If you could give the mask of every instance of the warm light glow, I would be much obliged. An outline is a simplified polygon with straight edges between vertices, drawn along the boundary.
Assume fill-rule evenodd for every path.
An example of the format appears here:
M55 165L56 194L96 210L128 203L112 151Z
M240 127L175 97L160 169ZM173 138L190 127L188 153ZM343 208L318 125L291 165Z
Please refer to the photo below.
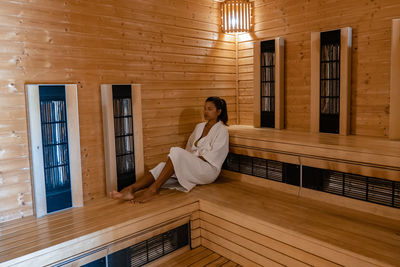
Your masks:
M227 0L221 4L221 27L223 32L228 33L236 33L249 32L251 28L251 13L252 9L250 0Z

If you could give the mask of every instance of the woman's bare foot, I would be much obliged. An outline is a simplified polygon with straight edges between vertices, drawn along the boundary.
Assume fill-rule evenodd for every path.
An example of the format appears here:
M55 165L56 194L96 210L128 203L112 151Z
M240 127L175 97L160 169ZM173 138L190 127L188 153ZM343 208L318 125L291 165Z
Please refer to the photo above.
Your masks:
M143 203L147 202L152 199L157 195L158 195L158 191L152 188L152 187L148 187L139 197L133 199L133 202L136 203Z
M134 195L135 190L134 189L134 188L130 186L125 188L119 192L114 190L111 192L110 193L110 197L114 199L120 199L130 201L128 200L133 200L135 196Z
M113 199L120 199L122 196L123 195L119 192L115 190L114 190L110 192L109 193L109 197Z

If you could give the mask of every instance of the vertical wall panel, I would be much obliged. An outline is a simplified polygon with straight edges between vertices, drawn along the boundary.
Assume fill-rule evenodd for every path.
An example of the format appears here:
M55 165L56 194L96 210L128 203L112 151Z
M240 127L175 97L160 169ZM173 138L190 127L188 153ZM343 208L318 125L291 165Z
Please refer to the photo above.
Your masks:
M400 75L399 77L400 69L400 19L394 19L392 23L392 32L391 65L391 70L390 93L390 103L389 134L389 138L395 140L400 140L400 108L399 104L400 100Z

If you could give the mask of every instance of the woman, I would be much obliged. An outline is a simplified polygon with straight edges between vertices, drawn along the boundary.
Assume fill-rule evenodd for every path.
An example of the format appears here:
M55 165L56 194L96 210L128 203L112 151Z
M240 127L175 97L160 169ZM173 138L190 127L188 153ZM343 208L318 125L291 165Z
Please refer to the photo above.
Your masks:
M229 151L229 135L226 127L228 119L226 101L218 97L208 97L204 106L204 116L205 122L197 124L193 132L189 138L185 149L177 147L171 147L167 162L161 162L141 179L135 183L125 188L119 192L114 191L110 192L110 196L115 199L133 200L135 202L146 202L158 194L161 186L166 183L171 176L176 177L180 185L188 192L198 184L208 184L214 182L221 170L222 165ZM135 198L134 193L139 190L148 187L141 196Z

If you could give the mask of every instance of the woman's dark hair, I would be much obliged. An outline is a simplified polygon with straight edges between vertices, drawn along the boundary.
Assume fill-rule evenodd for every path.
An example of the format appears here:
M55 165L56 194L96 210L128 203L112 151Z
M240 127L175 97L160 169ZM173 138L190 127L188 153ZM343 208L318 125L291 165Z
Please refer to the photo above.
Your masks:
M217 110L221 110L221 112L219 116L218 117L218 122L219 120L222 121L226 126L228 121L227 107L226 103L224 99L218 97L212 96L213 97L208 97L206 100L206 102L213 102Z

